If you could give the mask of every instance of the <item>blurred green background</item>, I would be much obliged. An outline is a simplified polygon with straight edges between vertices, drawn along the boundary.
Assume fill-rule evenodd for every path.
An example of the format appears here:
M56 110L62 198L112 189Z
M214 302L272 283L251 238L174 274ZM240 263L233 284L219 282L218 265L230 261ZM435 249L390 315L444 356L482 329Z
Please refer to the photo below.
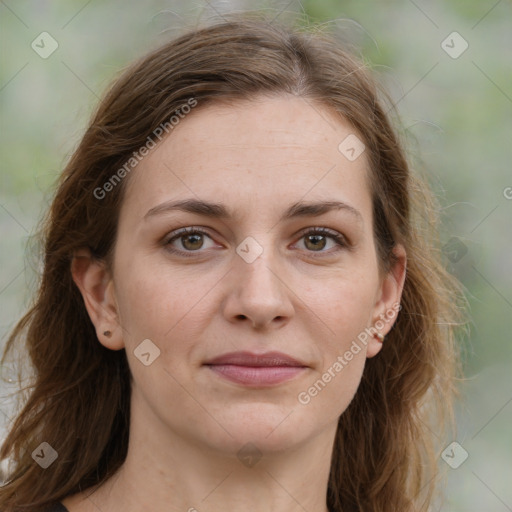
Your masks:
M0 81L1 126L0 253L0 348L35 291L38 263L27 241L52 197L54 181L80 139L91 111L112 78L127 64L186 28L233 11L264 9L283 22L295 13L307 14L311 22L329 23L359 50L397 104L412 163L428 174L443 207L443 239L446 244L446 263L464 285L471 307L472 323L469 339L464 340L464 364L467 377L457 409L458 443L468 452L468 459L455 470L440 460L446 472L446 498L435 510L459 512L512 510L512 438L510 431L512 416L512 277L511 273L512 155L512 5L510 0L455 1L435 2L403 0L376 2L328 0L281 1L175 1L153 0L131 4L117 0L22 1L0 0L2 43ZM30 45L45 31L59 44L51 55L40 56ZM10 401L3 397L0 421L5 426L10 415ZM45 37L46 45L38 52L50 51L52 40Z

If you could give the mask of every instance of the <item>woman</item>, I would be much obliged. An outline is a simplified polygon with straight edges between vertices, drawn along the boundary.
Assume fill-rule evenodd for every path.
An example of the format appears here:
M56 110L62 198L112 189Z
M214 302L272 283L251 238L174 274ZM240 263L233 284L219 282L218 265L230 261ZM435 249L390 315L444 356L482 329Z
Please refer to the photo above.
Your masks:
M453 327L459 320L460 286L441 266L433 198L426 185L413 175L368 72L334 37L290 28L247 16L234 18L188 33L150 53L125 71L105 96L61 178L44 229L44 269L36 302L12 333L4 356L25 336L35 375L32 393L8 434L0 455L11 459L10 474L0 493L0 509L10 512L25 510L112 511L166 510L371 511L421 511L429 509L435 487L436 462L432 428L438 436L450 406L456 362Z

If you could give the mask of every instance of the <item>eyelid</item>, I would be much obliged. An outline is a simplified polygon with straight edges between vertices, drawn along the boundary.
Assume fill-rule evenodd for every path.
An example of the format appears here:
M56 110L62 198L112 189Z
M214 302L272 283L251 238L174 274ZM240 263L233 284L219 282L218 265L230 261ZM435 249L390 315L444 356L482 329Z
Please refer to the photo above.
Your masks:
M308 257L319 258L323 258L336 255L343 250L352 250L352 245L345 235L338 231L325 227L316 226L303 229L299 234L299 242L304 237L308 235L321 235L334 241L336 247L327 251L307 251Z
M339 238L347 247L352 245L348 238L344 234L340 232L326 227L318 226L313 226L311 227L305 228L299 232L299 236L301 237L308 234L318 234L327 236L333 238Z
M205 228L197 226L189 226L174 230L163 238L162 243L164 246L168 246L172 242L179 239L185 235L190 234L200 234L208 236L209 238L213 240L213 238ZM197 252L199 253L201 251L190 251L174 250L168 249L172 252L176 252L181 254L186 253L193 254L191 253Z
M188 227L179 228L167 234L163 240L165 244L172 240L186 234L198 233L205 234L210 236L206 229L200 226L186 226Z
M327 237L334 241L337 246L334 250L324 251L306 251L311 257L323 257L335 254L341 250L346 249L351 249L352 245L345 235L335 230L321 226L311 226L303 229L297 234L298 238L297 242L307 235L319 235ZM169 252L190 257L194 256L195 253L200 254L204 252L200 249L196 251L188 251L172 248L169 243L181 238L183 236L189 234L201 234L206 236L213 240L213 238L210 234L207 229L199 226L187 226L173 231L164 237L162 243Z

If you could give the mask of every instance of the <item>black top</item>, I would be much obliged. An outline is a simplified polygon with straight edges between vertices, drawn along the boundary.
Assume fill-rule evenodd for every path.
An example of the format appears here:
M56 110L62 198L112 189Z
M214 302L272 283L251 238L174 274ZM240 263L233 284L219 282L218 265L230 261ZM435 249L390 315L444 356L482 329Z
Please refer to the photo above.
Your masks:
M69 512L67 508L59 502L52 507L54 508L50 508L47 512Z
M52 508L47 511L48 512L69 512L67 508L59 502Z

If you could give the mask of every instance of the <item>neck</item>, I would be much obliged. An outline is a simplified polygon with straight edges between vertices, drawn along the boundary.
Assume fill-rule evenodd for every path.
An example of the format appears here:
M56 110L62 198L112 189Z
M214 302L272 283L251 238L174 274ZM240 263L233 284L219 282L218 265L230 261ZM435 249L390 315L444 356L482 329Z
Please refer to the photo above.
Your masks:
M125 462L115 475L93 491L85 491L91 510L135 512L146 509L156 512L201 512L207 510L211 512L223 512L227 510L271 510L275 512L328 512L326 500L331 457L336 425L330 425L327 432L323 431L318 436L285 451L271 451L263 453L253 445L247 444L240 450L229 453L219 451L205 444L198 444L197 440L170 431L163 423L148 421L147 411L132 411L128 452Z

